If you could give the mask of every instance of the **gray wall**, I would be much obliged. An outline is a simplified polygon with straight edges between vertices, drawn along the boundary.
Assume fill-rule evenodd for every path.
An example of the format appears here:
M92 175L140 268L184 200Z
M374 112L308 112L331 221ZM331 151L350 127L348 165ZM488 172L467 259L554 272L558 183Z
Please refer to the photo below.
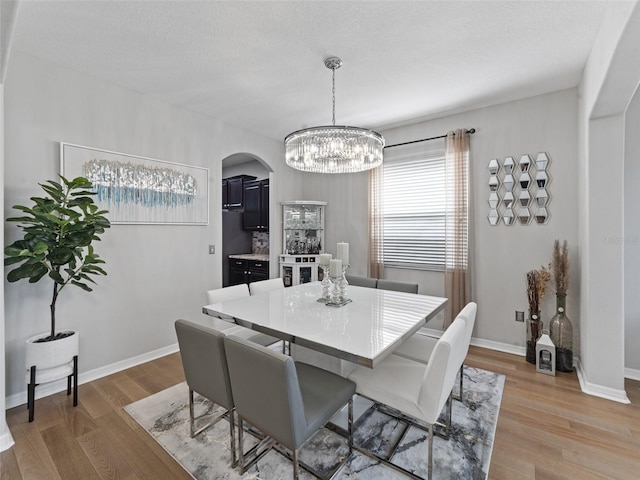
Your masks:
M550 262L554 238L567 239L570 249L572 283L568 295L568 315L579 331L578 291L579 268L576 255L578 239L577 214L577 93L574 88L553 93L502 104L383 131L387 144L391 144L439 135L456 128L476 128L477 132L471 137L473 220L472 224L475 234L473 253L475 261L474 275L475 295L479 308L474 336L489 341L523 347L525 342L524 324L514 322L515 310L526 310L525 273ZM488 163L491 159L528 153L534 155L543 150L551 157L550 171L551 219L547 225L511 226L490 226L488 222ZM362 173L339 176L307 175L304 185L306 199L327 200L327 244L330 251L337 241L351 242L352 268L355 275L367 272L367 190L368 174ZM442 294L443 290L441 273L387 269L386 277L420 282L420 293ZM547 324L556 309L552 287L542 302L543 321ZM348 221L344 221L344 213L348 214Z
M625 329L625 368L636 370L636 378L640 372L640 348L638 348L638 339L640 339L640 288L640 187L640 134L640 90L637 90L627 110L625 127L624 202L624 277L625 301L624 307Z
M276 204L297 194L299 174L285 165L282 143L250 133L71 71L13 52L5 82L5 218L13 213L11 205L28 202L29 197L39 193L37 183L55 177L59 172L59 142L68 142L164 160L210 168L210 224L206 226L114 225L95 248L106 261L107 277L100 278L93 294L70 288L58 300L59 326L80 329L80 362L81 380L84 372L97 372L114 364L176 344L173 323L176 318L200 318L206 289L222 286L221 255L208 255L208 244L221 245L221 159L238 152L248 152L264 160L272 167L272 195ZM48 330L50 287L46 281L35 285L21 282L10 284L5 281L6 391L9 406L26 401L24 373L24 342L27 337ZM20 234L15 226L6 226L5 243L14 241ZM279 208L272 211L273 224L280 225ZM274 229L275 242L281 242L280 229Z

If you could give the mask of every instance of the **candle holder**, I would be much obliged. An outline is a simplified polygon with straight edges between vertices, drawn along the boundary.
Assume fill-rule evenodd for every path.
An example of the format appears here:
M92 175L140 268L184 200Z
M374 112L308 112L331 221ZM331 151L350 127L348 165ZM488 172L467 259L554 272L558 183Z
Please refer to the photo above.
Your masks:
M322 288L322 297L316 300L319 302L326 303L331 300L331 289L332 283L329 276L329 267L322 265L320 267L323 273L323 278L321 282Z
M330 301L326 302L326 305L334 307L341 307L353 301L347 297L346 290L348 283L345 276L346 271L349 266L347 265L342 268L342 272L340 276L331 278L332 285Z

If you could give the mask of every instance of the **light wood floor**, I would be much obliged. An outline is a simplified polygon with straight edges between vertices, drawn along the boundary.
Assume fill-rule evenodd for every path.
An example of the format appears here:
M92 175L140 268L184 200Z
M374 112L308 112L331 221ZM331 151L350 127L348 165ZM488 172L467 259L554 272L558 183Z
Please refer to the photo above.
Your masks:
M521 357L472 347L466 364L505 374L507 378L499 418L489 478L514 480L613 479L640 479L640 382L628 381L626 387L632 405L624 405L581 394L575 373L552 377L535 373L535 368ZM78 407L72 408L70 398L63 393L37 400L35 422L28 424L26 405L7 411L7 419L16 444L7 451L0 453L1 480L62 479L67 480L108 479L187 479L191 478L161 447L123 411L124 406L184 380L179 355L174 354L80 386Z

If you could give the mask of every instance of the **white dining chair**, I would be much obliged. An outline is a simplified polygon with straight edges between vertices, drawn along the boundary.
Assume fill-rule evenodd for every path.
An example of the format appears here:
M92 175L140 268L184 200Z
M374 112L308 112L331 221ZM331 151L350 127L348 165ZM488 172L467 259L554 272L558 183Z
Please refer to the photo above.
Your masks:
M284 284L282 278L274 278L271 279L253 282L249 284L249 290L251 295L263 294L274 290L281 289L285 289Z
M282 340L272 336L254 331L239 322L233 317L221 315L216 318L219 318L228 324L228 326L222 322L214 323L213 327L223 331L227 335L235 335L261 345L266 346L271 345ZM208 304L220 303L245 298L250 296L249 288L247 284L241 284L207 291L206 294Z
M396 355L391 355L372 369L359 366L347 377L356 383L356 393L378 403L382 404L427 424L426 429L421 423L415 422L413 426L426 430L428 434L428 456L427 465L428 479L432 480L433 460L433 438L435 425L443 425L437 422L445 404L447 405L447 424L451 421L451 394L457 373L466 355L465 334L465 321L461 318L457 318L437 342L427 364L418 362ZM394 469L415 478L413 473L389 462L387 458L383 458L354 444L353 448L364 454L384 463Z
M267 293L271 291L277 290L284 289L284 283L282 278L274 278L250 283L249 285L250 295L258 295ZM291 347L290 343L283 339L282 344L282 353L284 354L291 351Z
M415 334L392 353L422 363L427 363L439 338L419 332ZM470 301L456 317L465 319L465 340L467 344L467 354L473 330L477 313L477 304ZM464 365L460 365L459 396L455 398L462 401L463 395Z

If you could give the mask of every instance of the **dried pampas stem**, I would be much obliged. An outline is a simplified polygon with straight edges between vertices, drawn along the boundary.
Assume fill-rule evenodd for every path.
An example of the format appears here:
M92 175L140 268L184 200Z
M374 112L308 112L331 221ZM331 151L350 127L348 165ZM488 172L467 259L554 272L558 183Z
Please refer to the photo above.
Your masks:
M555 281L556 293L563 294L567 293L569 282L569 274L568 245L566 239L560 247L560 242L557 238L554 242L553 256L552 260L554 281Z

